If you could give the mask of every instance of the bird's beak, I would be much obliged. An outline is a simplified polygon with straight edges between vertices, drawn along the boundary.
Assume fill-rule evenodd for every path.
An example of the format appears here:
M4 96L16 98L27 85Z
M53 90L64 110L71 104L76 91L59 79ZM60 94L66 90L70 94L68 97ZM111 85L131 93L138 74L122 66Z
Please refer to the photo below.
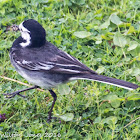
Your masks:
M12 30L15 31L19 31L19 26L14 24L14 25L11 26Z

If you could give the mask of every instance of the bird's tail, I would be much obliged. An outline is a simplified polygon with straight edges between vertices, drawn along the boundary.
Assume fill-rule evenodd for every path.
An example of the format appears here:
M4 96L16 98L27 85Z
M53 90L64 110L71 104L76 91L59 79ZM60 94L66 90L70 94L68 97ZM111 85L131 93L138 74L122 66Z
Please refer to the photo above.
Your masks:
M130 90L137 89L139 86L135 84L121 80L113 78L107 77L102 75L90 74L82 74L84 75L79 75L72 78L70 80L84 79L96 81L103 83L109 84L112 85L126 89Z

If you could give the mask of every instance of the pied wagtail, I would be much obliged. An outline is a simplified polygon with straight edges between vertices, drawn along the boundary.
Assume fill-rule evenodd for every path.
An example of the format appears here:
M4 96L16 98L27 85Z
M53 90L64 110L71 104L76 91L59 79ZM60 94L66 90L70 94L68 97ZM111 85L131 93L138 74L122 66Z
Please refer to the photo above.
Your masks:
M53 102L51 108L49 112L49 121L52 117L51 116L54 105L57 98L56 94L52 91L52 88L55 87L60 84L68 82L73 80L82 79L92 80L120 87L126 89L130 90L137 89L139 86L135 84L121 80L100 75L92 70L72 56L60 50L55 46L46 40L46 33L44 28L36 21L32 19L30 19L22 22L18 27L21 33L21 36L16 39L13 44L10 50L10 59L12 64L16 69L17 72L29 82L36 86L33 86L33 87L18 91L8 94L4 94L9 98L16 96L14 95L19 95L23 97L26 97L20 94L20 92L21 92L40 87L44 88L49 90L49 91L53 97Z

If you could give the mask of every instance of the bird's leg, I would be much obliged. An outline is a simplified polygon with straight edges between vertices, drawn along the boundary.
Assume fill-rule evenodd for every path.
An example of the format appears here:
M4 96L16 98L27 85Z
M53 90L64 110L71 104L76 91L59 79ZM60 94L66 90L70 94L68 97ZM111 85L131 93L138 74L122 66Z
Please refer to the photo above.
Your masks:
M28 97L20 94L20 93L25 91L37 88L39 87L35 85L35 86L21 90L16 91L12 93L3 94L7 97L5 98L11 98L15 96L16 95L18 95L24 98Z
M48 116L48 120L49 122L52 118L52 113L54 105L57 99L57 95L55 94L56 93L51 90L48 91L51 93L51 94L53 98L53 102L50 110L48 113L49 117Z

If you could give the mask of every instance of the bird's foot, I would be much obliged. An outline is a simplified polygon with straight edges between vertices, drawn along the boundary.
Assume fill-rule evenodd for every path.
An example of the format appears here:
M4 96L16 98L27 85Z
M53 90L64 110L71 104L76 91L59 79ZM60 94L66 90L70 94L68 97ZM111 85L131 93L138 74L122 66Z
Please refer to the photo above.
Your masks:
M50 123L52 119L55 120L60 120L60 118L56 117L50 117L52 118L48 117L47 122Z
M26 98L28 96L21 95L19 91L16 91L16 92L4 94L3 95L7 97L5 98L11 98L17 95L22 96L20 97Z

